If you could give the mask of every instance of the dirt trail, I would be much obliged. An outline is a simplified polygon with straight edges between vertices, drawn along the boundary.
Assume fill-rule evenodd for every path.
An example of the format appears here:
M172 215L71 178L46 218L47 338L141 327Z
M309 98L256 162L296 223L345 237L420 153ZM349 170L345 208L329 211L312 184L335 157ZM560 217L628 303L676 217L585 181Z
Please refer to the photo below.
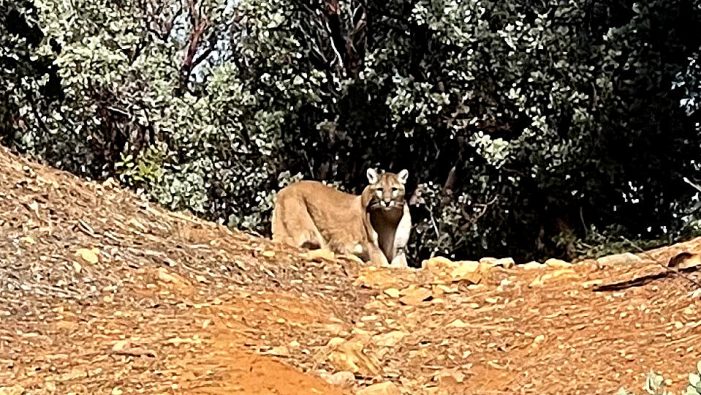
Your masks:
M472 273L459 273L439 261L423 270L394 270L360 266L350 260L317 258L183 214L170 213L108 183L87 183L69 174L39 166L0 149L0 389L0 393L43 393L348 394L373 383L392 382L405 394L443 394L554 393L609 394L623 386L638 392L650 368L664 374L678 392L701 354L701 302L689 296L694 284L678 275L616 292L592 292L592 284L651 269L680 251L701 251L700 239L636 256L626 256L627 263L586 262L569 267L546 267L535 270L495 268ZM327 383L329 374L353 370L352 382Z

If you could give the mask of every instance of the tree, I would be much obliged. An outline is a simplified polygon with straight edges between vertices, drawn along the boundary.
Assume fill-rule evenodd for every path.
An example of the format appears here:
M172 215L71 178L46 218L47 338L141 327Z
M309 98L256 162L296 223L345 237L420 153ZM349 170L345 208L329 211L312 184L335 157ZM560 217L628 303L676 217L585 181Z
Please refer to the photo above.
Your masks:
M42 31L36 43L10 47L12 56L24 59L22 74L4 57L2 79L22 81L23 89L6 89L5 143L42 157L53 164L93 178L115 177L173 209L190 209L205 217L266 234L275 189L299 176L326 180L359 193L367 166L410 170L415 233L411 255L418 259L437 252L467 258L485 255L512 255L521 260L547 255L570 257L592 251L591 244L627 238L651 240L697 232L698 214L688 214L694 192L682 179L699 177L699 67L701 6L697 0L592 3L587 1L397 0L370 2L359 0L238 0L137 0L85 2L42 0L26 19ZM5 28L0 41L28 40Z

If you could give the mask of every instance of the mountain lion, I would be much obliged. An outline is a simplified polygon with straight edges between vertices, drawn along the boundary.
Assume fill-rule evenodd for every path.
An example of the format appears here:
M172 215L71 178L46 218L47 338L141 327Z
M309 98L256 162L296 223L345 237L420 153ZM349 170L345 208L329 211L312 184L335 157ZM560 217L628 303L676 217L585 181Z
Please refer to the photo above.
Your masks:
M272 228L273 240L280 241L292 246L311 249L325 248L339 254L356 255L363 260L396 267L407 267L405 249L411 232L411 220L408 205L405 201L405 184L408 177L408 170L403 170L398 173L382 172L371 168L367 170L368 184L359 196L343 192L317 181L303 180L289 185L278 192L272 217Z

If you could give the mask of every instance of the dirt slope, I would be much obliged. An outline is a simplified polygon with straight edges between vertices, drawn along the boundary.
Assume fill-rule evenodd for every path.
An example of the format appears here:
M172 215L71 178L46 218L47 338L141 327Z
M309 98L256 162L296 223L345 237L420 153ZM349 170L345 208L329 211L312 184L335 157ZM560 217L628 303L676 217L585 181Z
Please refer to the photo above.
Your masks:
M624 265L587 262L570 267L529 270L496 268L471 274L442 271L440 262L426 270L403 271L362 267L349 260L329 260L304 257L297 251L183 215L170 213L108 184L87 183L73 176L34 164L0 149L0 385L6 393L42 393L333 394L349 393L376 382L392 382L405 394L438 393L496 394L501 393L612 393L623 385L638 392L646 371L654 369L672 380L672 388L678 390L701 355L700 302L688 296L694 284L680 277L657 280L643 286L612 292L592 292L592 280L609 280L631 272L648 270L678 252L701 250L699 239L643 255ZM351 386L331 385L321 377L343 370L354 370L355 379Z

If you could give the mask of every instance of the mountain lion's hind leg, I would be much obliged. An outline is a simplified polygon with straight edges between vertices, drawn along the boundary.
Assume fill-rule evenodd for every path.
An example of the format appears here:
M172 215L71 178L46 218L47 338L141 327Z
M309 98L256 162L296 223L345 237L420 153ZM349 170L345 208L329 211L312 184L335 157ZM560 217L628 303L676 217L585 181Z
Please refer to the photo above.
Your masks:
M280 241L292 246L301 248L314 249L325 248L326 244L324 240L313 221L303 202L296 199L284 191L278 194L273 213L272 226L272 238L276 241Z

